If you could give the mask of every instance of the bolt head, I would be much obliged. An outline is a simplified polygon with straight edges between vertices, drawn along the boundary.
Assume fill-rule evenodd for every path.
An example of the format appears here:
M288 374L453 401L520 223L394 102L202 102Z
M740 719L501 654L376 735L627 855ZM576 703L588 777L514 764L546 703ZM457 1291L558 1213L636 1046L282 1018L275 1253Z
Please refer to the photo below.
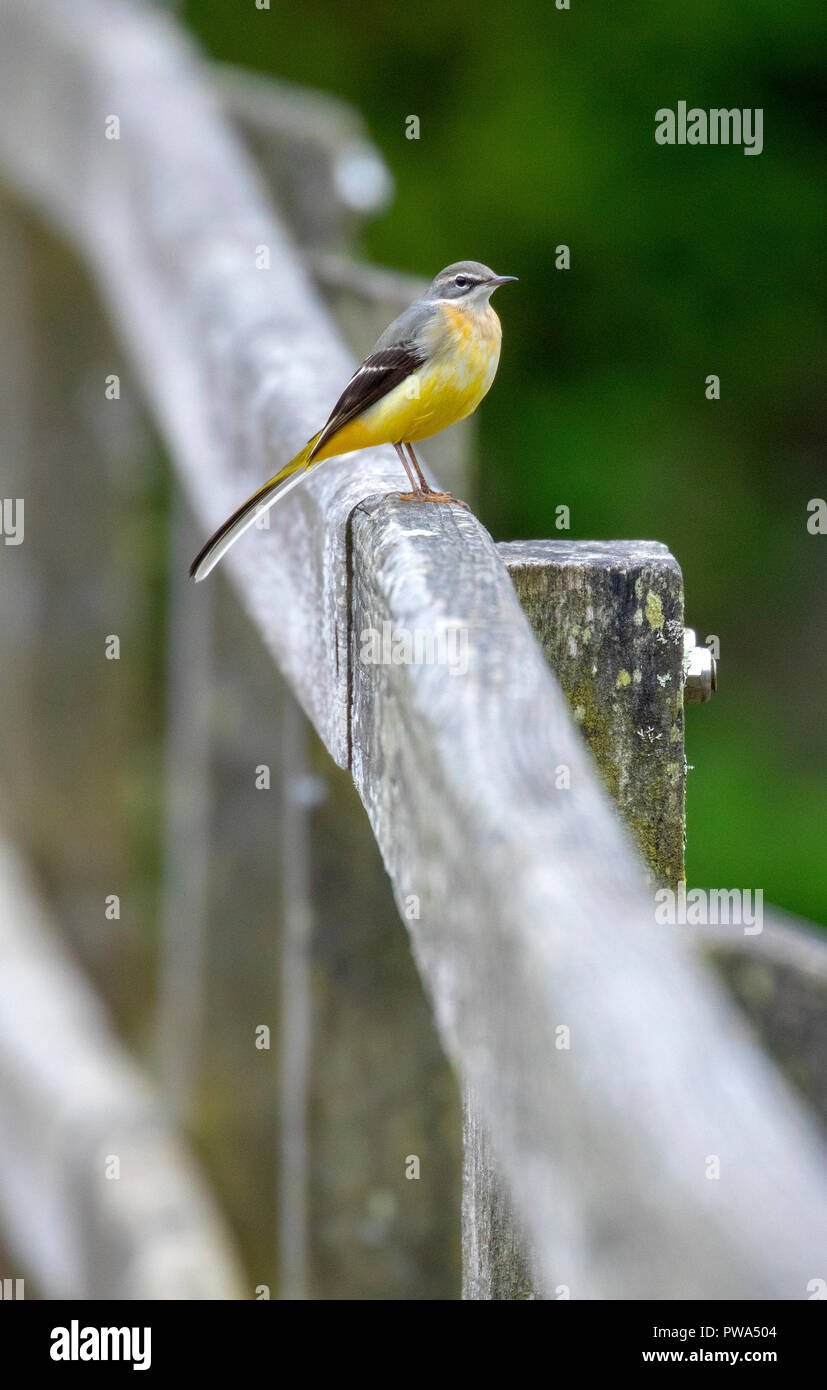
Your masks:
M708 648L704 646L698 646L695 631L687 628L684 634L684 666L685 670L684 691L684 701L707 702L717 688L717 664Z

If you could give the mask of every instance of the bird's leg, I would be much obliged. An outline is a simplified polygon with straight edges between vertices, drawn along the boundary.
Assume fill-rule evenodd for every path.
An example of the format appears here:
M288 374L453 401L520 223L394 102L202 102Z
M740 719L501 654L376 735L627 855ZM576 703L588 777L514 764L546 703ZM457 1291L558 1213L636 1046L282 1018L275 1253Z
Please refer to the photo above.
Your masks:
M418 479L420 490L425 493L429 493L432 491L425 478L417 459L411 443L407 443L402 446L403 450L407 450L408 457Z
M468 509L468 504L457 499L447 492L441 492L431 489L424 476L413 449L412 445L409 441L406 446L411 462L416 472L419 482L419 490L422 500L437 502L454 502ZM410 470L407 471L410 477Z
M449 493L439 492L430 488L422 472L410 443L406 445L395 444L394 447L405 469L413 490L409 493L389 494L403 500L414 500L422 502L448 502L455 503L468 509L467 504L455 498ZM404 451L407 446L408 454Z
M420 474L421 483L412 471L402 445L396 443L394 447L404 467L413 490L411 493L401 493L397 495L402 500L423 500L423 490L421 485L424 481ZM417 467L416 472L420 473Z

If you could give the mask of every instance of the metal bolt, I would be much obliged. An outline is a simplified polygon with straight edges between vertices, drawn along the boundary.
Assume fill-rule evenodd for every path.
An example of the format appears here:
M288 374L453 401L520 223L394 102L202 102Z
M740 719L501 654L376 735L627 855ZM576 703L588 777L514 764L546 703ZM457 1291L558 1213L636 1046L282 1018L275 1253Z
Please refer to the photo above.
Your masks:
M707 646L698 646L695 630L687 628L684 632L684 701L704 702L708 701L717 688L717 663Z

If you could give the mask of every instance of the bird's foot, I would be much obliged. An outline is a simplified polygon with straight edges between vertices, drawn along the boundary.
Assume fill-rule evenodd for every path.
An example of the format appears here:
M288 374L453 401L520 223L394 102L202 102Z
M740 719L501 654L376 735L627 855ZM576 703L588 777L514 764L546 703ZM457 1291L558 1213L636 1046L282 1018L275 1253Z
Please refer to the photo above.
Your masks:
M392 493L386 494L386 500L414 501L422 503L432 502L437 503L452 503L460 506L467 510L471 510L467 503L447 492L441 492L428 489L402 493Z
M452 503L460 506L470 511L469 504L447 492L434 491L429 489L423 493L420 500L439 503Z

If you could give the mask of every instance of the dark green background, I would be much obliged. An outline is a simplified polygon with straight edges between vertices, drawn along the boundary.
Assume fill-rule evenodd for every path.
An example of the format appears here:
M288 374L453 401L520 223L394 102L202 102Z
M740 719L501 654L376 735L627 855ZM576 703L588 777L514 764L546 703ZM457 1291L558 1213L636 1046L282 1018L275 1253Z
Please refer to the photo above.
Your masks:
M482 518L497 539L554 535L555 506L570 506L573 537L646 537L666 541L685 569L688 622L721 640L720 686L713 704L688 711L689 800L688 879L696 885L763 889L768 900L827 922L824 888L827 793L824 696L826 538L807 534L807 501L825 493L822 321L816 294L824 245L819 160L825 108L817 59L827 37L827 10L802 0L690 0L629 6L573 0L570 12L533 1L455 3L279 3L259 12L251 0L188 0L181 13L212 56L342 95L360 108L396 179L393 208L366 230L362 252L372 260L428 276L455 258L476 257L521 280L497 298L506 336L498 382L481 412ZM691 105L764 108L764 152L749 158L737 147L659 147L654 140L654 112L683 100ZM571 247L571 271L554 270L554 247ZM705 400L705 377L721 377L721 401ZM405 118L419 115L421 139L405 139Z

